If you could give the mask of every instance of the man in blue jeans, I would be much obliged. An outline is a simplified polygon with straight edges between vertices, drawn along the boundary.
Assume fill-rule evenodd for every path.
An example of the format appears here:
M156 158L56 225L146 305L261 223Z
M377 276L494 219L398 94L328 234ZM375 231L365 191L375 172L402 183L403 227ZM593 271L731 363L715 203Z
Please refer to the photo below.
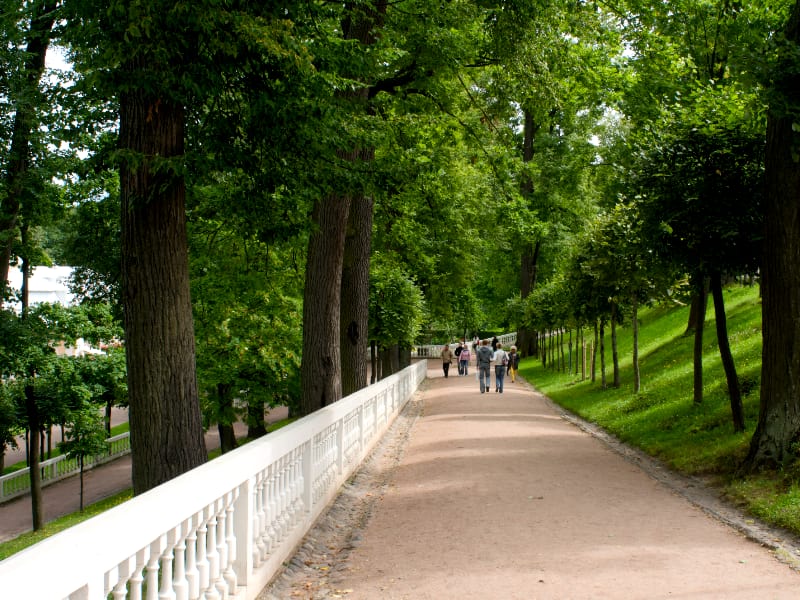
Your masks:
M488 340L483 340L482 344L476 351L478 374L481 394L488 391L490 387L490 364L493 357L493 353Z

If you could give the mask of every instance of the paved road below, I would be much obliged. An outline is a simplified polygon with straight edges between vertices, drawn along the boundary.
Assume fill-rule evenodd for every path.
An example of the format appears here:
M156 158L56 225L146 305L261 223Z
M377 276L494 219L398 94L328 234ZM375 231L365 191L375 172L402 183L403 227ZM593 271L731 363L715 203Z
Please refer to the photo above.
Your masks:
M800 597L800 575L766 548L686 500L682 491L664 484L670 477L652 477L638 464L562 416L562 412L524 383L507 383L505 393L479 393L475 376L443 378L439 370L430 370L426 389L414 403L418 416L403 415L409 426L367 463L313 530L288 568L260 598L435 599L727 599L795 599Z

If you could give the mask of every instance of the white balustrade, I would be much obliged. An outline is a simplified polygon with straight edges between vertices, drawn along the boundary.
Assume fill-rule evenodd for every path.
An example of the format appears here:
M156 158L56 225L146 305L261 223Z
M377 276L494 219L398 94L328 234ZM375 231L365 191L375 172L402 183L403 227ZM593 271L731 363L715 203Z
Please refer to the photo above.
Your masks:
M289 425L222 456L87 521L51 537L0 562L0 598L35 598L39 600L252 600L263 590L340 488L373 447L425 377L427 366L424 360ZM46 576L42 576L42 565L46 565Z

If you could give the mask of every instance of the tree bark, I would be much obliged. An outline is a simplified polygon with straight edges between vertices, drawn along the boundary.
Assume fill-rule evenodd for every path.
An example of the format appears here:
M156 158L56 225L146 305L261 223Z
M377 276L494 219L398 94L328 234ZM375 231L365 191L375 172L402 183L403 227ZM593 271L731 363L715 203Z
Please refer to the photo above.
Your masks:
M539 240L532 242L524 239L522 246L522 251L520 261L520 294L523 302L535 288L537 276L538 260L541 244ZM523 163L528 163L532 161L534 156L534 140L538 128L530 111L524 109L523 152ZM535 355L536 333L529 327L519 323L517 333L517 350L523 358ZM534 188L533 181L527 176L521 183L521 190L522 196L530 201L533 195Z
M342 270L346 229L351 199L346 196L332 196L315 204L313 216L313 230L310 237L306 271L303 316L303 351L301 367L301 384L302 388L300 411L302 415L307 415L342 398L340 347L340 310Z
M373 199L362 195L353 198L349 214L344 253L341 287L341 320L340 329L342 388L342 395L346 396L366 386L367 382L368 323L369 305L369 280L373 211Z
M716 330L721 359L726 377L729 393L733 424L735 433L745 431L744 413L739 383L734 361L731 351L728 336L721 277L719 271L711 274L710 287L714 302Z
M601 372L601 388L605 390L607 387L605 363L605 343L604 339L605 323L605 318L600 318L599 335L599 344Z
M619 310L618 306L615 302L612 306L611 317L611 336L612 354L613 376L613 387L618 389L621 385L617 334L617 326Z
M697 313L695 317L694 330L693 363L693 402L696 404L701 404L703 400L703 341L705 320L705 316L707 308L707 292L704 278L696 275L694 284L696 300L693 298L693 306L697 301Z
M34 3L26 45L23 72L20 78L23 84L19 93L13 99L15 112L8 164L5 169L5 196L0 198L0 290L7 285L10 265L11 250L15 239L22 197L24 190L26 173L29 167L31 139L38 127L40 120L37 116L39 108L37 104L40 98L39 85L45 66L45 59L55 20L55 11L58 5L57 0L42 0Z
M796 118L771 105L767 128L765 223L765 239L762 275L762 362L759 419L745 464L748 469L778 466L797 457L796 445L800 438L800 322L800 170L795 154L798 142L798 133L794 131ZM793 53L789 52L784 67L789 74L778 74L775 92L780 92L787 107L796 111L800 105L800 76L795 74ZM800 44L800 0L794 4L786 29L786 38L794 54Z
M39 442L40 430L40 421L34 386L32 382L24 387L27 424L30 433L29 454L29 470L31 482L31 497L32 527L34 531L40 530L44 525L43 501L40 462L40 446ZM35 374L31 373L31 379Z
M632 325L633 351L632 355L634 382L633 390L636 395L640 392L641 382L639 359L639 335L638 312L638 301L635 295L632 299Z
M156 162L173 160L182 162L184 150L184 108L147 90L135 89L122 94L120 100L120 147L136 158L123 162L120 168L121 193L122 277L134 494L140 494L205 462L207 458L203 435L196 380L194 335L189 283L188 254L185 214L185 181L177 171L182 165L165 166ZM135 71L147 69L145 58L128 67Z

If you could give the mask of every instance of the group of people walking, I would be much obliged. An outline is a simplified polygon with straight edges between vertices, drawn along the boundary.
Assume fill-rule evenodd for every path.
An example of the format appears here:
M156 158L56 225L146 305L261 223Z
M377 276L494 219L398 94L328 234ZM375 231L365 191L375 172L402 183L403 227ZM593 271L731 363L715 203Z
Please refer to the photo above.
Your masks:
M480 392L485 394L491 387L491 366L494 362L495 370L495 393L503 393L505 376L510 375L511 381L515 383L520 358L516 348L513 344L508 352L503 349L502 344L495 336L491 341L487 339L483 340L476 339L472 344L472 350L467 342L461 341L453 352L447 344L443 348L441 354L444 376L449 377L449 369L454 359L458 362L458 376L467 376L469 372L469 365L473 355L475 356Z

